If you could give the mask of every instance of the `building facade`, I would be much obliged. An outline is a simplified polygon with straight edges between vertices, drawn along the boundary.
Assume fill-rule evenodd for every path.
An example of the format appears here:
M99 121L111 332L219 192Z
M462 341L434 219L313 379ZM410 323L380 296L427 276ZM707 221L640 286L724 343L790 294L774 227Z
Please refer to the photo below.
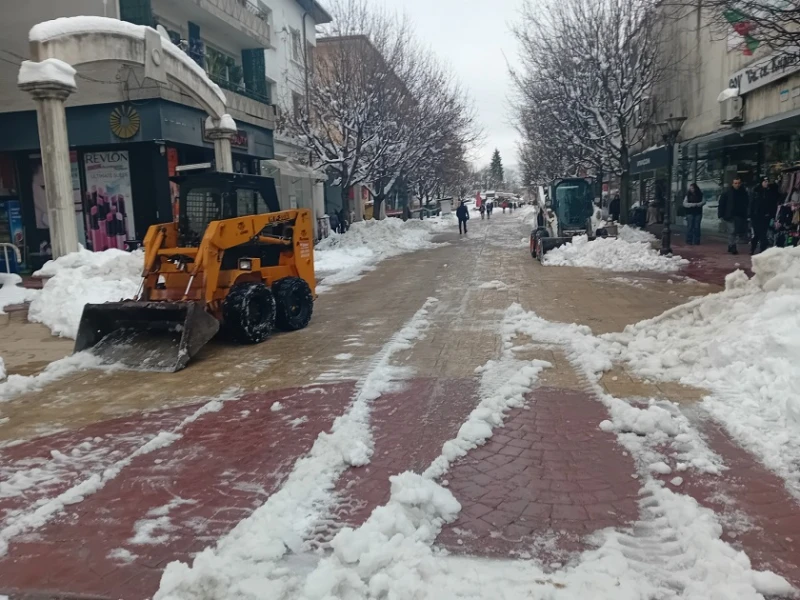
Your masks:
M178 45L223 89L238 130L232 143L234 172L261 174L263 161L275 159L276 99L283 70L268 66L277 63L283 40L274 28L274 17L285 9L305 11L299 0L161 0L61 0L56 3L22 3L0 23L0 130L4 132L0 139L0 241L12 241L21 248L27 269L36 269L49 258L49 232L36 115L31 97L16 87L19 64L28 57L28 32L34 24L59 17L83 15L114 18L156 28ZM146 79L141 68L116 62L86 64L77 68L78 91L66 101L76 225L80 242L89 249L123 248L142 238L151 224L173 220L176 189L169 179L180 165L214 162L213 143L205 133L206 112L179 88ZM314 11L308 10L307 24L314 32Z
M696 182L704 194L706 202L702 225L706 231L725 231L717 216L718 198L737 176L749 189L765 176L780 183L784 193L788 193L796 171L800 171L800 53L796 50L773 51L764 44L752 54L744 50L742 38L731 28L728 32L715 23L701 5L667 17L663 47L664 63L668 64L667 77L652 93L653 111L651 126L670 115L686 117L674 153L674 170L671 185L667 183L668 151L653 126L641 146L646 149L631 157L632 201L658 201L670 188L674 201L672 218L677 222L678 207L689 183Z

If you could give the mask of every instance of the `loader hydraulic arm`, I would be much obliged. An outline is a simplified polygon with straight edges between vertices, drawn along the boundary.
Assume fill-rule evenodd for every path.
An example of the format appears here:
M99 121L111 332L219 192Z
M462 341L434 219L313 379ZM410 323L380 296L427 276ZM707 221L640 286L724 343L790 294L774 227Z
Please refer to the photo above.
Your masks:
M306 209L295 209L284 211L246 216L211 222L208 227L199 248L197 258L190 271L192 278L202 271L204 276L204 294L206 303L210 303L213 299L219 283L220 267L224 251L254 241L261 243L279 244L292 248L294 241L275 236L263 235L263 230L271 225L288 224L295 224L299 221L310 224L310 212ZM295 231L294 238L299 236Z

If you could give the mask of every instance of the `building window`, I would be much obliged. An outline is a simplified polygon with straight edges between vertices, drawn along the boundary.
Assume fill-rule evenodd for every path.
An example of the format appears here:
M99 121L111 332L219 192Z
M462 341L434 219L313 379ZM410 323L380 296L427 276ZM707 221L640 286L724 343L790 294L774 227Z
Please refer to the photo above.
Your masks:
M314 46L309 43L306 46L307 65L305 65L309 72L313 72L314 68Z
M292 55L292 59L297 62L302 62L302 42L300 32L296 30L292 29L291 32Z
M292 105L293 113L295 118L299 118L303 112L304 106L304 97L300 94L292 91Z
M210 46L205 43L205 68L211 79L229 89L235 90L239 87L244 87L242 66L236 64L235 58Z

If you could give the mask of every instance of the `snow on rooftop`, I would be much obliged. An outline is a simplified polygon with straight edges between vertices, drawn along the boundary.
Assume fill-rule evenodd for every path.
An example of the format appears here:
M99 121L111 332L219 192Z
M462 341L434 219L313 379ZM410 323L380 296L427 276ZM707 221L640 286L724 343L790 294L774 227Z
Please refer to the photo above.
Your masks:
M50 82L57 83L69 86L73 88L77 88L75 77L76 72L74 68L65 62L55 58L49 58L38 62L26 60L22 62L18 75L18 85L30 84L40 82Z
M127 36L144 40L146 26L137 25L117 19L95 16L77 16L73 17L64 17L40 23L31 28L29 35L29 42L46 42L62 36L95 33L103 33ZM164 51L182 63L207 83L222 102L227 105L226 97L220 88L209 79L206 72L184 52L169 40L162 37L162 47Z

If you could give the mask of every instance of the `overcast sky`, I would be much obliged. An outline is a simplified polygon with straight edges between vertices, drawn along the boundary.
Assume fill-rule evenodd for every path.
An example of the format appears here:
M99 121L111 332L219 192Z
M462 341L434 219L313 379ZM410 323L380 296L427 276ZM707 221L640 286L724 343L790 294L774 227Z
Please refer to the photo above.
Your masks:
M499 148L504 165L514 165L518 162L515 141L518 135L509 124L508 96L510 84L506 59L513 60L516 55L516 43L508 28L517 17L522 0L370 0L408 14L415 24L418 35L429 43L438 56L450 64L469 91L476 108L479 121L483 128L485 139L479 150L476 162L479 166L487 165L495 147Z

